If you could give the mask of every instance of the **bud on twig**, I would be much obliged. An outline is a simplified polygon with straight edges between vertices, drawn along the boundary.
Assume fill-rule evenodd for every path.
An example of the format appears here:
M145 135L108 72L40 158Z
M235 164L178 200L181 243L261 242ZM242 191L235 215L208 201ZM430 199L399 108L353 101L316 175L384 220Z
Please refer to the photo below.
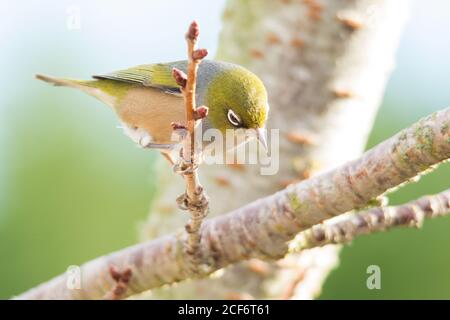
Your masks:
M194 41L194 43L197 39L199 35L199 27L198 22L194 20L189 27L188 31L186 34L186 35L187 40Z
M196 109L194 112L194 119L196 120L200 120L204 118L208 115L209 110L208 107L205 106L201 106L197 108Z
M177 84L183 88L185 88L187 81L187 76L183 71L176 68L173 68L172 71L172 75L177 83Z
M114 266L109 266L109 272L111 277L116 283L110 292L106 294L104 298L112 300L117 300L121 299L127 290L130 281L132 276L132 272L131 268L126 268L122 273Z
M194 51L192 55L193 60L200 60L206 57L208 53L207 49L198 49Z

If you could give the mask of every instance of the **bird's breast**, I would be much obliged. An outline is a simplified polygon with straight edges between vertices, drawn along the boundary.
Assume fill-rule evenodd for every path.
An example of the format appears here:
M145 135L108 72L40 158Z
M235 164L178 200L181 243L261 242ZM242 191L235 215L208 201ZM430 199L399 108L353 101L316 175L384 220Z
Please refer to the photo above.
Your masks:
M123 122L132 127L147 131L152 138L152 143L163 144L175 143L172 138L173 131L171 125L172 122L184 123L185 115L183 98L172 94L166 93L158 89L146 87L137 87L132 89L116 104L115 109L118 116Z

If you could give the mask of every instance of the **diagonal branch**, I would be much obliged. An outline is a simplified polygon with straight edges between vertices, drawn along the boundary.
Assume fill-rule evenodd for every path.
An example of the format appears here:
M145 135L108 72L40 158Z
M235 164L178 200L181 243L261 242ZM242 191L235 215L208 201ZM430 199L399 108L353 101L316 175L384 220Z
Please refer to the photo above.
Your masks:
M373 208L366 211L344 215L340 217L315 226L298 234L293 242L290 252L297 252L315 247L323 246L329 244L339 244L351 242L355 237L362 235L385 231L398 227L413 227L420 228L425 218L433 218L450 214L450 189L447 190L432 196L426 196L403 205L391 207L383 207Z
M206 221L202 228L201 246L202 256L208 258L209 273L233 263L251 258L279 259L289 252L287 242L293 239L295 235L327 219L364 206L376 197L416 176L428 168L450 158L450 107L427 117L368 151L360 158L330 171L289 187L268 197L260 199L228 214ZM128 286L127 295L139 293L146 290L197 276L189 267L189 259L183 249L187 234L182 232L139 244L91 261L81 266L82 282L82 290L69 290L66 286L66 275L61 275L46 283L19 296L20 299L96 299L105 295L105 290L113 285L112 280L109 276L109 265L114 265L118 268L131 267L133 276Z

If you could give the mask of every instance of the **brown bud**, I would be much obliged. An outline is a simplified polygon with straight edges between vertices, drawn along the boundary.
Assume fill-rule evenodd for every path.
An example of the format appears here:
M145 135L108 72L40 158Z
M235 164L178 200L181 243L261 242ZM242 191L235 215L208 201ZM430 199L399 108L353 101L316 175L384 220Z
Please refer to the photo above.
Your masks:
M204 106L201 106L197 108L196 109L194 112L194 118L195 120L199 120L205 118L208 114L209 110L208 107Z
M186 38L193 41L197 40L197 39L199 35L199 26L197 21L195 20L194 20L189 27L187 34L186 33Z
M130 280L132 275L132 271L131 268L127 268L122 274L121 279L124 283L128 283Z
M192 57L195 60L200 60L206 57L208 53L207 49L198 49L193 52Z
M187 76L183 71L176 68L173 68L172 71L172 75L177 83L177 84L183 88L185 88L187 81Z
M117 268L114 266L112 264L109 268L109 272L111 276L116 282L120 281L121 277L121 275Z

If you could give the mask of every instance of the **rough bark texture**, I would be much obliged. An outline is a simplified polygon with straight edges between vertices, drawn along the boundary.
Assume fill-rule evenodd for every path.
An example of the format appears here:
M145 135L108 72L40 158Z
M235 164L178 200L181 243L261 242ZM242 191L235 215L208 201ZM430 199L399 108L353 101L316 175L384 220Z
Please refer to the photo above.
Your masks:
M371 200L415 177L431 167L450 158L450 107L425 118L365 153L362 157L339 167L299 183L290 185L285 189L267 197L257 200L228 214L205 221L201 233L200 249L205 260L201 262L208 267L203 276L207 275L231 264L254 258L269 260L278 260L288 253L288 243L297 234L327 219L370 204ZM80 290L72 290L67 287L67 275L62 275L17 297L23 299L93 299L105 296L116 284L110 273L112 265L117 270L130 270L131 279L127 279L127 291L122 295L126 297L147 290L198 276L189 266L190 258L182 248L188 236L184 231L137 245L94 260L81 266L82 285ZM282 288L282 298L295 292L295 297L305 297L299 287L310 272L315 275L315 279L321 279L321 274L317 275L315 269L298 271L295 278L290 280L289 285ZM281 273L284 267L291 266L288 261L275 266L256 264L254 259L246 268L263 277L273 272L272 268ZM327 256L321 256L316 249L306 261L318 268ZM298 261L304 261L304 255L299 255ZM318 289L311 283L308 289ZM226 277L216 275L214 279Z
M314 226L296 236L295 240L289 251L292 252L298 252L306 249L333 244L339 244L351 242L355 237L368 234L385 231L398 227L408 227L421 228L425 218L433 218L445 215L450 214L450 189L436 195L423 197L419 199L400 206L390 207L379 207L356 213L349 213L327 221L322 224Z
M405 0L382 0L288 1L228 0L223 18L223 28L219 44L218 59L234 62L245 66L261 77L268 89L270 106L269 128L280 128L280 173L274 176L261 176L256 166L235 167L209 166L201 168L201 178L211 198L211 216L221 214L280 189L289 183L298 181L357 157L362 152L389 75L394 65L394 55L405 19L407 4ZM338 247L329 246L270 265L253 261L229 268L214 278L181 284L176 287L153 291L152 296L158 298L201 298L215 299L247 297L264 298L286 297L286 290L296 282L296 297L311 298L318 294L327 275L337 262ZM162 188L145 230L144 238L153 238L182 226L187 217L176 211L172 201L180 191L176 182L169 171L164 176L166 188Z

